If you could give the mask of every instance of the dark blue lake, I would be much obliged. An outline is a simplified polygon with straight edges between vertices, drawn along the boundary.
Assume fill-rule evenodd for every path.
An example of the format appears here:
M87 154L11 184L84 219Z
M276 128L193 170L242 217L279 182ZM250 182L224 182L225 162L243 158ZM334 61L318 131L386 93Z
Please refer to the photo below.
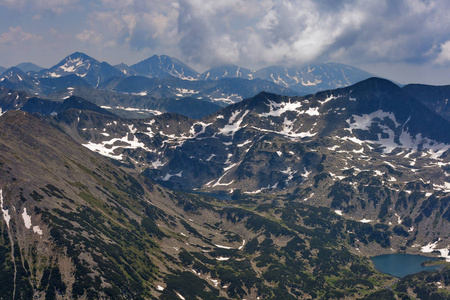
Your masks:
M376 269L381 272L400 278L412 274L418 273L422 271L434 271L444 267L441 265L428 266L426 267L420 265L426 261L436 261L440 259L420 255L400 254L388 254L384 255L376 256L371 258L374 264Z

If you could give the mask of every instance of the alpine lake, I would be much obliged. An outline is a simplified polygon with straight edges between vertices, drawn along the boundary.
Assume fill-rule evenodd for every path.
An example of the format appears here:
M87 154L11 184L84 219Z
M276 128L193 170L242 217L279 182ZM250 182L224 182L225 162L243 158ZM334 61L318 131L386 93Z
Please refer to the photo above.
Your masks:
M423 263L429 261L440 261L440 259L421 255L401 254L386 254L372 257L371 259L374 264L376 269L380 272L396 277L401 278L406 276L424 271L435 271L441 269L444 265L437 265L423 266Z

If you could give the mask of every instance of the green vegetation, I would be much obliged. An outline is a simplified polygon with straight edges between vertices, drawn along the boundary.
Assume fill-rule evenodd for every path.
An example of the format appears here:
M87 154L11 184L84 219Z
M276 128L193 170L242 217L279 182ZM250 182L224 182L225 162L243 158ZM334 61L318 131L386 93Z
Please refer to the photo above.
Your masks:
M450 295L449 290L439 288L440 285L450 285L450 268L447 267L437 272L423 272L416 274L410 275L405 277L395 284L394 290L399 296L403 296L407 297L411 291L415 294L418 299L449 299Z

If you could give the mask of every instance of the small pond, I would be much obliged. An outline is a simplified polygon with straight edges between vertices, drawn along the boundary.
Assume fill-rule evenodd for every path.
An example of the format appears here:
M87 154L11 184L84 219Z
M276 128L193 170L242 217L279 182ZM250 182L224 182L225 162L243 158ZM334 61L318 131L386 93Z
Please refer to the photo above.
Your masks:
M376 269L381 272L387 274L400 278L412 274L418 273L422 271L434 271L439 269L443 267L442 265L422 266L425 261L438 261L439 259L420 255L400 254L389 254L385 255L376 256L371 258L374 264Z

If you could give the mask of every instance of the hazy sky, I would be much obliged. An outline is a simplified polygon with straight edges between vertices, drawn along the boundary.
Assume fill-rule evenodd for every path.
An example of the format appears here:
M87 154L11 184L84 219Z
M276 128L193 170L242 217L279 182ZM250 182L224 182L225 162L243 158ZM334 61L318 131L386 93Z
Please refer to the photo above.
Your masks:
M274 64L298 65L316 62L337 62L350 64L401 83L418 82L432 84L450 84L450 1L446 0L294 0L99 0L95 1L79 0L0 0L0 66L9 67L28 60L45 68L54 65L72 52L81 51L101 61L106 61L113 65L123 62L130 65L156 54L164 54L177 57L201 72L214 65L231 63L252 69Z

